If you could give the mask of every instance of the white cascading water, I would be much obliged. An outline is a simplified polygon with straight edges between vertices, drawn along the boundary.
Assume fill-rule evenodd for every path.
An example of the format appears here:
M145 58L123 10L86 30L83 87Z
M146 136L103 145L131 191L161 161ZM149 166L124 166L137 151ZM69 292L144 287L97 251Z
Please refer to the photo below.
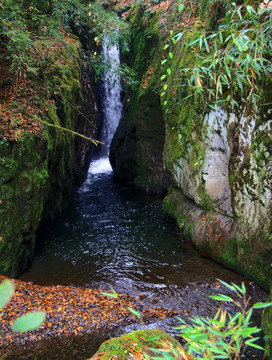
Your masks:
M122 114L121 91L121 80L120 75L117 70L120 65L120 54L119 47L115 44L111 44L109 38L105 37L102 47L103 58L108 65L109 63L109 70L104 75L102 90L101 104L103 123L101 134L101 141L105 144L100 151L100 158L92 162L90 166L89 173L92 176L111 172L112 170L109 160L109 154L111 142L120 120Z
M104 42L102 48L104 58L106 62L110 64L110 69L104 75L102 94L102 105L103 123L102 136L101 141L105 143L106 151L103 151L104 154L109 154L110 147L112 139L120 120L122 114L121 91L121 80L120 75L117 70L120 65L120 54L119 47L115 44L111 44L109 38L105 36Z

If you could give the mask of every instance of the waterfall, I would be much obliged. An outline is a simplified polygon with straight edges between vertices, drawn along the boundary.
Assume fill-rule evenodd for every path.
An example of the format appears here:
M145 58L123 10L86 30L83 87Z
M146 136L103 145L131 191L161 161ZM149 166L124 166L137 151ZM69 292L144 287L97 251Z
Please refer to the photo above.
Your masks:
M103 56L105 63L109 65L109 70L105 71L102 89L102 110L103 124L101 137L101 141L105 143L105 147L101 152L108 156L112 139L122 114L121 91L121 80L120 75L117 70L120 65L120 53L118 45L114 44L111 44L110 40L106 35L102 48Z

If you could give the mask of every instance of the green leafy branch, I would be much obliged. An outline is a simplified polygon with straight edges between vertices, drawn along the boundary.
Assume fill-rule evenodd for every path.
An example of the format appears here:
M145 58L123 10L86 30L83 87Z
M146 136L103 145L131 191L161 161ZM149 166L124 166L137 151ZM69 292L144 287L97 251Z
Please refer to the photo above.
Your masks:
M197 35L195 39L186 46L199 53L198 62L192 67L182 69L183 77L187 78L185 82L189 88L190 96L196 96L201 95L210 102L209 106L214 109L216 104L220 105L228 101L232 108L239 107L241 102L245 101L253 106L254 110L258 111L258 101L261 95L264 79L271 79L272 68L270 58L272 54L271 42L272 8L263 9L259 8L256 11L253 7L244 5L237 6L232 2L232 8L226 13L226 24L220 25L218 31L211 34L201 33Z
M233 108L239 108L242 103L246 103L248 107L258 111L265 85L272 81L272 66L271 62L272 52L271 30L272 26L272 7L255 7L244 4L238 6L233 2L227 1L228 9L223 24L215 31L205 31L205 29L197 31L193 39L186 44L188 38L187 31L180 32L171 38L174 44L184 37L184 51L197 53L193 65L179 69L180 76L179 85L188 94L181 99L183 101L189 97L193 97L198 103L201 99L204 109L207 105L214 110L217 105L228 104ZM171 74L171 68L167 67L166 72L162 75L161 81ZM174 57L173 52L169 51L169 59L162 60L162 66ZM166 94L167 84L163 83L162 97ZM179 10L184 11L184 4L179 0ZM162 104L167 105L167 100ZM166 44L165 49L170 45Z
M104 78L104 74L107 73L114 78L116 74L119 75L122 81L125 88L135 88L139 83L136 72L130 67L124 63L120 64L117 60L113 67L112 65L113 59L105 59L102 53L98 55L95 51L93 54L89 52L87 59L88 64L94 69L95 77L95 81L101 80ZM114 67L114 72L110 70Z
M104 9L99 1L95 1L94 3L89 4L89 15L92 28L90 31L90 33L95 35L95 40L97 43L97 45L102 43L104 39L105 35L109 38L111 44L118 44L122 52L126 52L129 51L129 46L131 31L130 25L118 17L118 16L115 12Z
M246 289L243 282L240 288L237 284L229 284L223 281L219 280L223 285L236 294L237 301L231 297L222 294L218 295L210 296L214 300L225 302L231 302L237 306L239 311L233 316L224 309L220 307L213 318L207 318L195 317L190 320L192 325L188 325L179 317L179 321L183 324L176 328L179 329L182 337L186 340L186 346L189 354L211 360L216 359L225 359L236 360L241 359L244 352L247 346L262 350L264 349L255 342L260 338L254 335L262 330L257 327L250 325L251 321L251 317L254 309L260 309L268 307L272 305L272 303L256 303L249 308L249 299L246 295Z
M164 51L167 51L166 56L161 62L161 66L166 68L163 74L160 79L161 80L163 81L162 88L163 89L160 95L162 99L166 94L168 87L167 83L164 81L166 80L168 76L170 76L172 72L171 67L171 62L174 56L173 52L170 50L170 46L168 42L167 41L163 48ZM176 45L177 43L181 38L183 34L184 33L179 33L175 35L173 35L173 30L170 30L170 38L173 44ZM184 5L183 3L182 5L182 0L178 0L179 6L179 12L183 11ZM162 104L165 108L165 113L169 112L169 110L167 107L168 101L164 100Z

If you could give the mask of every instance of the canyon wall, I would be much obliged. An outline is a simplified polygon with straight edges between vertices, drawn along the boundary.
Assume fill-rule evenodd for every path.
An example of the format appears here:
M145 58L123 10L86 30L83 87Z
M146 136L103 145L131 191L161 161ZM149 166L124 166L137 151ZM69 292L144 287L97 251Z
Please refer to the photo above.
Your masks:
M88 137L94 136L94 127L91 123L93 119L88 113L94 112L94 97L88 72L83 60L83 51L79 42L75 37L68 38L69 44L65 50L57 53L57 59L53 67L43 69L43 81L40 85L40 79L32 81L22 79L19 85L18 107L30 108L34 97L29 98L24 93L28 85L35 93L35 98L39 105L37 109L37 115L32 124L24 118L25 112L21 115L23 120L16 125L15 131L20 131L20 137L13 139L8 138L4 130L0 135L0 177L1 181L0 196L0 273L11 276L15 276L27 269L31 262L33 256L36 239L36 232L41 223L54 218L58 215L81 184L87 172L90 158L91 142L70 132L78 132ZM26 130L20 127L26 122ZM32 130L36 123L38 131Z
M193 25L175 46L171 45L170 29L175 32L182 21L189 21L178 13L178 5L174 2L165 8L143 5L136 6L129 13L127 19L134 28L129 62L140 78L139 86L131 92L126 100L124 114L114 139L110 156L114 171L119 178L144 190L168 189L164 202L164 210L176 220L186 239L190 240L203 254L211 257L228 266L232 267L256 281L268 290L272 283L271 218L271 190L272 168L271 154L272 148L271 118L268 106L263 106L258 113L241 101L238 109L217 105L212 108L197 101L192 97L186 98L181 81L181 69L198 62L198 53L185 45L195 38L198 31L197 25ZM269 102L269 85L264 94L263 103ZM167 84L166 94L160 98L163 83ZM164 58L167 62L167 77L166 70L162 63ZM206 25L211 26L212 17ZM169 58L169 47L172 53Z

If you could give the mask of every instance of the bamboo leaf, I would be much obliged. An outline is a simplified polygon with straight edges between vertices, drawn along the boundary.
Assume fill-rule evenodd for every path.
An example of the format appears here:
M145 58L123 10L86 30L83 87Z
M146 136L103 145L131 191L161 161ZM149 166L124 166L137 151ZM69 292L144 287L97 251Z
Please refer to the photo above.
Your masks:
M183 34L181 31L180 33L176 34L172 39L174 38L177 43L179 41Z
M13 281L6 279L0 285L0 309L4 308L7 305L11 298L13 294L14 290L14 286Z
M192 42L187 45L187 47L194 45L195 43L199 42L199 38L196 39L192 41Z
M202 49L202 47L203 39L202 34L200 38L199 45L200 49Z
M251 308L248 313L244 321L244 324L248 324L252 314L253 310L252 308Z
M179 12L181 12L184 8L184 4L180 4L179 7Z
M228 296L221 294L220 295L216 295L210 296L209 297L215 300L222 301L233 301L233 299Z
M258 302L259 303L255 303L253 306L253 308L257 309L261 308L265 308L271 306L272 306L272 305L271 301L270 303L266 303Z
M204 39L204 43L207 51L209 54L210 51L207 40L206 39L205 37Z
M141 318L141 316L139 312L132 308L131 307L127 307L128 310L134 315L138 318Z
M243 293L242 287L241 289L238 285L233 283L233 285L236 289L237 290L241 293Z
M254 343L248 343L246 340L245 343L246 344L249 346L262 350L264 350L264 348Z
M12 330L16 332L23 332L31 330L34 330L40 327L45 320L46 316L46 312L44 311L39 311L35 312L31 312L24 315L15 320L14 324L12 326Z
M113 298L118 298L118 295L115 293L111 293L101 292L102 295Z

